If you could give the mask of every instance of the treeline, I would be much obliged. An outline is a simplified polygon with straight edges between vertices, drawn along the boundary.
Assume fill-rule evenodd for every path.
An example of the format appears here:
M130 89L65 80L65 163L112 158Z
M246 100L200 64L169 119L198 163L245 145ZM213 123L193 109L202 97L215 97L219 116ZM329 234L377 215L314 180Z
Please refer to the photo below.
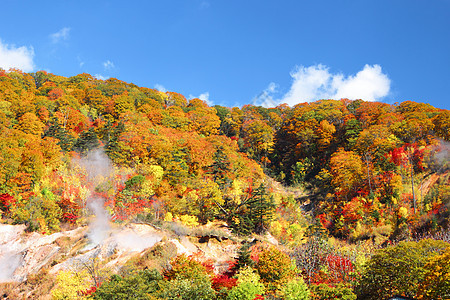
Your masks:
M87 177L69 163L71 159L84 155L101 146L116 166L113 183L96 188L96 193L105 198L115 220L135 218L159 218L168 212L175 216L194 216L201 223L222 218L239 233L260 232L269 228L274 209L274 200L267 188L264 172L280 182L310 190L312 214L324 229L338 237L357 239L371 237L374 228L382 228L384 235L407 236L416 231L436 230L448 225L449 192L446 160L440 160L435 156L449 139L450 112L425 104L408 101L393 105L359 100L326 100L299 104L291 108L284 104L271 109L246 104L243 108L210 107L200 99L186 99L182 94L140 87L117 79L99 80L86 73L71 77L56 76L42 71L28 74L15 70L0 73L0 156L0 205L5 216L16 222L24 222L43 231L56 230L59 222L73 223L82 222L86 200ZM435 172L444 173L430 190L425 190L422 184ZM275 200L276 204L289 204L291 200Z

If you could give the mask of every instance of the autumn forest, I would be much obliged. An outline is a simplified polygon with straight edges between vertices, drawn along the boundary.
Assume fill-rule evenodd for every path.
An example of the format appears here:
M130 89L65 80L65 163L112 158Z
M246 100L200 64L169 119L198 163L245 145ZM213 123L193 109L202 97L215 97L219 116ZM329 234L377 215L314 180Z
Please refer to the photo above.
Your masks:
M99 198L111 222L115 224L143 223L177 232L213 225L228 232L242 244L228 270L218 273L209 261L197 256L167 256L168 265L152 268L137 262L125 272L105 275L101 280L84 280L75 291L76 299L385 299L397 294L420 299L450 299L450 198L449 169L450 111L422 103L407 101L391 104L358 100L322 100L290 106L284 104L270 108L252 105L237 107L210 106L199 98L189 99L176 92L163 92L114 79L100 80L88 74L65 77L45 72L26 73L13 69L0 71L0 215L2 224L25 225L28 233L47 235L86 226L92 214L88 199ZM75 278L46 274L52 284L39 290L57 299L73 299L63 293L62 285L75 286ZM109 174L98 173L95 180L79 163L92 155L99 155L105 158ZM12 285L0 284L3 288L13 295ZM268 236L277 241L276 246L264 240ZM137 294L131 298L130 290Z

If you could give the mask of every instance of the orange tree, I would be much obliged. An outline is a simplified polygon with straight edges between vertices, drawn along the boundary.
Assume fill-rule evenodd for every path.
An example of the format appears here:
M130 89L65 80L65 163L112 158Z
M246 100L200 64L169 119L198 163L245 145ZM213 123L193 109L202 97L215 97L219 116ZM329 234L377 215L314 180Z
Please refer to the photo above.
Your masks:
M285 253L275 247L272 246L268 247L258 254L257 263L254 265L259 274L263 283L267 286L268 290L272 291L272 292L279 288L284 284L295 277L296 273L296 268L292 263L290 257Z

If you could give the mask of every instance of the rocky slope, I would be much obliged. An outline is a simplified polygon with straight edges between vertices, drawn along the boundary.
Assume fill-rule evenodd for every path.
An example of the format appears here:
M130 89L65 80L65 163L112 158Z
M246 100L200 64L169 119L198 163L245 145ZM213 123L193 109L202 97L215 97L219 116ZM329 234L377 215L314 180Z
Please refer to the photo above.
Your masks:
M187 255L200 254L203 259L212 261L217 272L225 270L228 266L227 262L234 258L240 246L240 242L228 238L226 231L195 228L195 234L177 233L173 230L161 229L150 225L132 223L122 227L113 227L108 230L101 242L97 243L92 242L92 230L86 226L49 235L43 235L35 232L31 233L25 232L25 225L12 225L0 224L0 290L9 291L3 294L3 298L9 299L22 298L32 298L47 299L49 294L42 296L41 292L36 292L42 284L36 277L47 278L54 281L58 272L65 270L78 271L94 266L100 270L107 270L107 274L116 273L130 261L146 260L150 252L156 247L172 249L170 257L184 253Z

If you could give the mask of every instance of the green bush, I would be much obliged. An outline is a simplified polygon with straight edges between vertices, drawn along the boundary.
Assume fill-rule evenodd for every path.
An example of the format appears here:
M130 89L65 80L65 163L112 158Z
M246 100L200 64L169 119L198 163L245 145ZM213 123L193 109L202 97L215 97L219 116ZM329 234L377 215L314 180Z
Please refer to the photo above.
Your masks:
M251 267L246 267L241 269L237 275L237 285L231 289L227 296L227 300L252 300L258 295L262 295L264 292L264 285L259 281L260 277Z
M180 279L176 279L169 281L165 281L161 287L162 288L160 293L158 293L159 298L163 299L174 300L203 300L216 299L216 295L214 290L212 289L210 279L206 276L201 280Z
M383 299L398 294L410 297L414 297L417 292L419 284L423 279L426 271L425 265L430 258L441 253L448 248L450 244L443 241L429 239L425 239L418 242L401 242L397 245L378 250L371 258L366 265L362 275L358 289L358 296L363 299Z
M311 288L312 294L312 298L315 300L342 299L340 300L356 300L357 298L356 294L354 293L352 289L344 284L339 284L335 286L329 286L323 283L318 285L312 285Z
M116 299L133 299L142 300L155 299L150 295L159 292L161 283L163 278L159 272L155 270L144 270L129 276L123 277L118 275L114 275L100 286L92 296L93 299L111 300Z
M281 287L280 292L281 298L285 300L309 300L310 298L310 292L308 289L308 287L302 278L298 278L300 279L294 279L289 281L284 285Z

